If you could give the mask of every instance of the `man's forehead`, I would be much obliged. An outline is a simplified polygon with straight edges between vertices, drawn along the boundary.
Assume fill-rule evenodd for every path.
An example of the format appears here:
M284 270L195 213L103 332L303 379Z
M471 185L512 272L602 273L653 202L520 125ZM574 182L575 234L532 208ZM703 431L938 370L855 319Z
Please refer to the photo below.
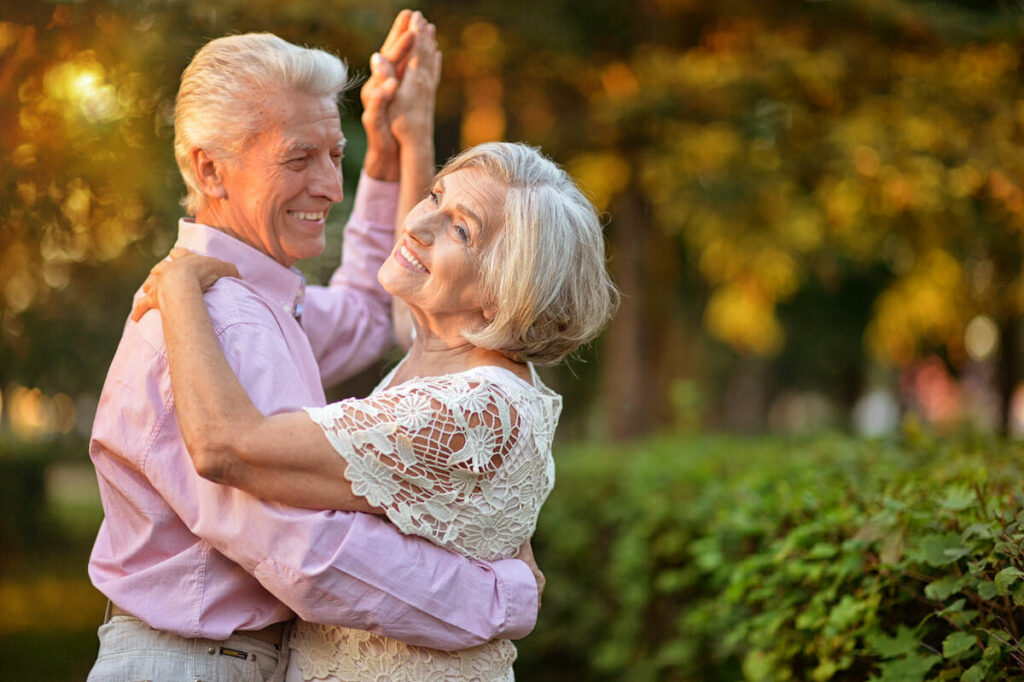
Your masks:
M282 92L270 97L258 107L258 114L261 118L264 132L272 146L281 150L304 148L309 149L324 147L343 147L346 140L340 124L340 117L336 101L328 97L317 97L300 93L286 93Z

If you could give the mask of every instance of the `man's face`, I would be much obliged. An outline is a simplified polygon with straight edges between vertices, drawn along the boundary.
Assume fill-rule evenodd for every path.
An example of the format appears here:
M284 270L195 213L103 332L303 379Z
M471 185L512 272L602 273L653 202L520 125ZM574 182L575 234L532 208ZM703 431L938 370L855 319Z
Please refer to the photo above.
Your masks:
M287 91L274 94L252 104L258 108L265 127L236 157L220 164L221 180L226 196L208 203L211 216L196 216L200 221L222 229L288 267L298 260L318 255L324 248L324 227L329 208L343 198L341 162L345 139L342 134L337 106L334 99Z

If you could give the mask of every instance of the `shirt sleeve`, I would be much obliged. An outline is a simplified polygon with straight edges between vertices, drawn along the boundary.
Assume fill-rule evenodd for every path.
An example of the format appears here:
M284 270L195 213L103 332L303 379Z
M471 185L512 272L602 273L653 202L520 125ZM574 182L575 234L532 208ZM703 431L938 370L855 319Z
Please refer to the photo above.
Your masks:
M304 620L367 630L415 645L451 650L472 647L494 638L519 638L531 631L536 619L536 584L527 566L520 561L478 562L441 549L420 538L406 536L382 520L364 514L302 510L259 500L239 490L207 481L196 474L182 442L175 412L171 410L157 431L144 470L148 478L193 533L240 566ZM293 387L296 368L279 330L258 322L234 322L217 331L226 357L259 409L267 414L300 408L303 395ZM236 319L259 319L255 311L243 311ZM165 374L164 367L155 369L154 374Z
M384 509L389 519L403 532L421 536L477 559L511 558L531 535L548 486L545 458L534 456L523 414L503 386L490 381L452 376L410 382L365 398L347 400L321 408L305 409L347 464L346 473L355 494L365 497L372 505Z
M377 278L379 268L390 254L394 240L394 223L398 200L399 184L374 179L363 173L360 178L352 213L344 231L341 266L335 271L327 287L307 286L302 321L318 363L323 383L329 387L353 375L377 359L394 344L390 315L390 296L380 285Z

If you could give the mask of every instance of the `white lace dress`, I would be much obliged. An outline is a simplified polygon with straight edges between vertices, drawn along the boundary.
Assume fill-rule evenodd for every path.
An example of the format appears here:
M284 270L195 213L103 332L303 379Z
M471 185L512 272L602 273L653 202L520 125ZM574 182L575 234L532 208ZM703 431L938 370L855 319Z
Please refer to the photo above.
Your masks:
M449 375L412 380L386 389L394 370L368 398L342 401L323 408L306 409L347 463L347 475L354 492L386 511L387 516L403 533L417 535L471 558L489 561L513 557L534 531L538 514L555 481L551 445L561 406L561 397L542 384L531 367L533 386L503 368L487 366ZM304 680L344 681L511 681L516 649L509 640L497 640L455 653L412 646L364 631L299 622L291 637L292 657L288 679L294 679L297 668Z

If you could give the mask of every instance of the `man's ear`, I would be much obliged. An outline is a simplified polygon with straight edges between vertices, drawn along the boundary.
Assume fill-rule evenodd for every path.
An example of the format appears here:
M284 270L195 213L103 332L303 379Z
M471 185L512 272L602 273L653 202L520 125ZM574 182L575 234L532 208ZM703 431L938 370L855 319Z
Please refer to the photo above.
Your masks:
M191 151L191 161L199 188L206 197L210 198L227 199L227 191L224 185L223 172L223 161L213 158L204 149L194 147Z

